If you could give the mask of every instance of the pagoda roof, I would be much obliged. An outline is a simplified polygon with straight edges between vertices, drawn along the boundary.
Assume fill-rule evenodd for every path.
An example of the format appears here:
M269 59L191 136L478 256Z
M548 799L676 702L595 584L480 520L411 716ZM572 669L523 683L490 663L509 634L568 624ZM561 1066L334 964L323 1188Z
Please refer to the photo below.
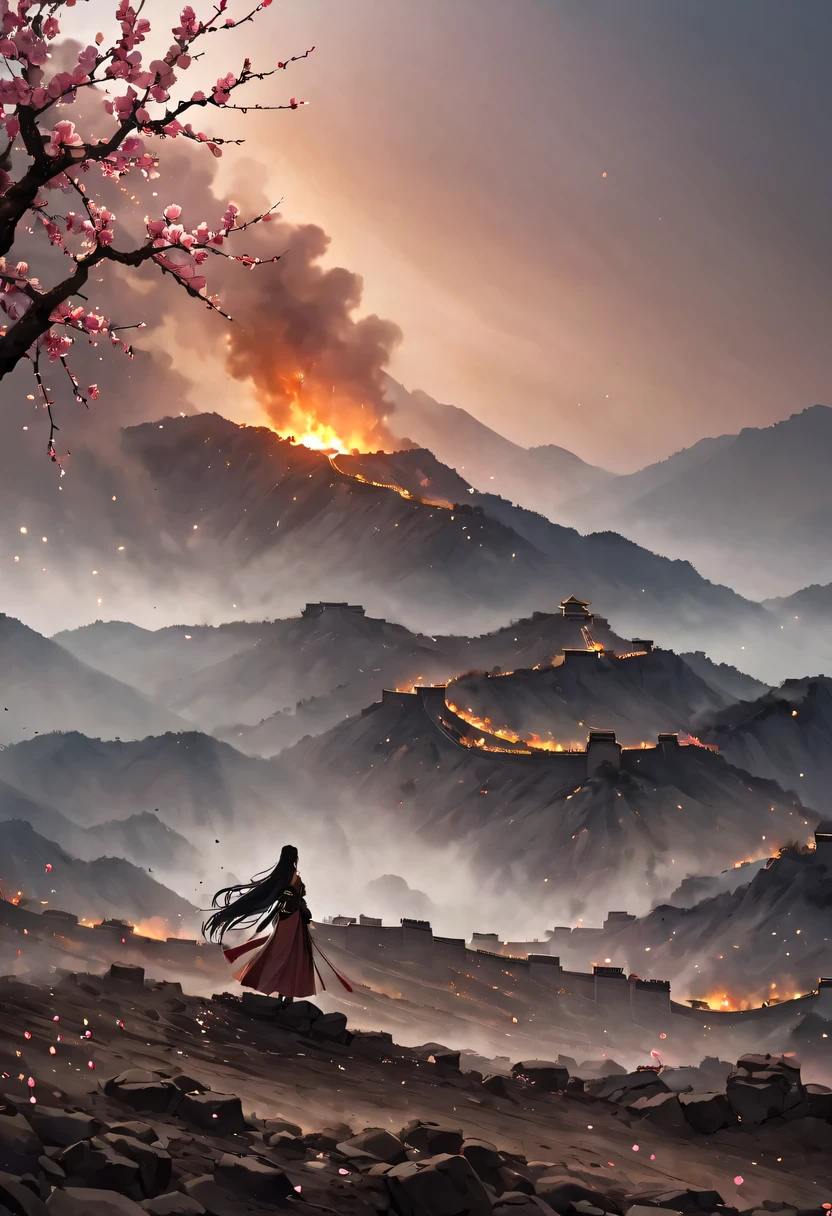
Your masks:
M561 602L560 607L563 607L569 605L575 605L583 607L588 607L591 601L583 601L579 599L574 595L570 595L568 598Z

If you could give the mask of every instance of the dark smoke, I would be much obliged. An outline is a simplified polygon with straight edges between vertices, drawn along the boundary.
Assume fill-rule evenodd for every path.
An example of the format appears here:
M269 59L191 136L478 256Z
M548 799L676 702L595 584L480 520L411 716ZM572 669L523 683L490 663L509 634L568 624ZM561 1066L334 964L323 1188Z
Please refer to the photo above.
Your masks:
M359 436L374 447L391 442L382 417L392 409L384 397L385 370L394 349L403 336L397 325L374 315L359 319L354 315L361 302L363 283L359 275L340 267L326 269L319 263L329 247L329 238L318 225L292 225L281 217L258 232L257 249L278 248L288 251L276 267L262 266L249 273L244 285L230 284L229 303L233 296L235 323L229 329L227 368L236 380L250 380L272 424L281 432L298 426L296 402L351 442Z

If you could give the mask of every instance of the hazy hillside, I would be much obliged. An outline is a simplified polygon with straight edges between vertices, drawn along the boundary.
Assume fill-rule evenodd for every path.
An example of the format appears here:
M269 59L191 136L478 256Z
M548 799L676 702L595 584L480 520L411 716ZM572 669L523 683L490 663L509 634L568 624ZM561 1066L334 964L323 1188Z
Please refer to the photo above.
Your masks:
M56 643L11 617L0 614L0 670L2 674L0 717L0 745L57 730L76 729L86 734L108 738L138 738L154 731L177 729L185 723L173 714L159 707L134 689L84 664Z
M192 619L206 623L241 616L264 619L296 612L299 601L323 599L362 603L371 615L398 620L417 632L460 632L470 636L559 601L571 592L614 607L617 629L625 636L650 636L675 649L704 649L713 657L774 681L795 667L789 648L805 640L792 638L763 608L703 579L688 562L667 560L610 531L584 536L491 494L469 494L465 510L449 510L339 472L324 455L282 440L266 428L242 427L214 415L198 415L130 428L121 434L116 504L110 491L116 483L89 452L77 451L66 511L45 500L34 515L39 524L63 527L62 543L51 551L50 588L66 588L50 612L59 627L89 619L91 602L74 577L80 563L96 562L89 580L107 614L145 625ZM51 609L39 596L39 556L16 540L3 542L25 550L19 564L12 563L7 602L26 605L27 619L41 620ZM93 538L110 552L95 557L88 552ZM109 527L109 539L96 539Z
M713 1008L758 1005L765 999L790 997L816 988L818 975L828 975L832 966L832 942L829 932L829 910L832 905L832 866L829 859L816 852L803 853L789 849L760 870L745 884L688 908L663 905L605 940L605 947L614 951L617 962L629 969L640 969L649 948L651 973L676 981L684 977L691 995L710 1000Z
M702 730L703 741L715 743L728 760L762 776L777 780L783 788L795 790L804 802L825 814L829 811L829 793L832 775L832 678L820 676L787 681L753 701L739 703L714 716L709 726Z
M4 781L0 781L0 822L18 820L26 822L40 835L49 839L75 857L84 860L92 860L101 856L122 857L139 866L161 872L186 870L192 872L197 868L199 854L190 842L162 822L154 813L146 812L84 828L61 812L38 803Z
M15 820L0 823L0 850L3 890L15 894L19 891L37 907L50 906L73 912L85 919L117 917L133 922L160 916L171 925L192 931L199 917L196 909L184 899L158 882L143 870L120 858L102 857L89 861L75 859L52 841L41 836L28 823Z
M244 821L247 815L272 811L275 799L275 772L268 762L241 755L229 745L196 732L163 735L134 742L104 742L75 733L47 735L0 751L0 778L36 802L53 807L85 827L99 826L153 809L167 826L202 839Z
M826 630L832 621L832 582L825 585L813 584L799 590L788 596L765 600L763 605L792 631L801 630L810 630L816 626Z
M551 445L527 449L511 442L460 408L438 402L421 390L409 392L388 377L387 396L397 407L389 422L398 434L431 451L442 462L459 473L468 484L483 492L493 492L532 510L557 518L560 505L569 497L583 494L614 481L616 475L604 469L589 465L567 450Z
M699 676L716 691L722 695L727 703L754 698L768 691L768 686L730 664L713 662L703 651L685 651L679 657Z
M575 919L592 905L601 888L608 907L642 906L675 888L686 873L719 870L739 859L808 833L814 819L776 786L735 769L715 753L696 747L681 748L671 762L657 750L638 752L636 772L609 779L565 780L564 769L547 758L500 755L461 746L421 708L415 696L394 704L390 699L316 739L298 744L275 761L287 786L309 801L329 803L348 836L356 816L383 841L386 834L413 832L421 849L456 847L490 887L506 885L514 900L534 902L538 924L548 911Z
M55 634L53 640L88 666L129 684L154 697L162 685L174 688L178 678L215 664L256 644L271 623L229 622L220 626L176 625L154 630L141 628L129 622L96 620L90 624Z
M564 520L585 529L614 526L631 538L662 553L689 558L706 577L729 583L743 594L756 598L785 594L795 585L832 580L832 550L828 543L828 522L832 499L828 471L832 453L832 409L817 404L767 428L744 428L738 435L703 441L691 448L572 501Z
M459 679L449 686L446 698L463 714L485 722L491 728L509 729L525 740L538 740L566 748L585 742L587 727L614 729L620 742L630 747L654 740L659 731L694 731L700 714L724 708L729 701L704 682L680 657L668 651L655 651L628 658L569 656L557 666L515 672L505 676L482 676Z

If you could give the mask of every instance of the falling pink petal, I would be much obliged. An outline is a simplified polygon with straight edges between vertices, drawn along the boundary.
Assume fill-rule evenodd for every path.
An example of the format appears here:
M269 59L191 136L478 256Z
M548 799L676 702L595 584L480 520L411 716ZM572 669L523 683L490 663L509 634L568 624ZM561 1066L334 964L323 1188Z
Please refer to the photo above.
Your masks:
M744 1180L743 1176L738 1175L734 1177L733 1181L736 1186L739 1186L743 1184Z

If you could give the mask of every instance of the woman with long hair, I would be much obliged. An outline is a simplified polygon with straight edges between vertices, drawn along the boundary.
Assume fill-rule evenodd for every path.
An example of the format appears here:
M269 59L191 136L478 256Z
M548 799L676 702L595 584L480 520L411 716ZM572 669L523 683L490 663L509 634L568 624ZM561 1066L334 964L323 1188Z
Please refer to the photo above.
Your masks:
M294 998L311 996L325 988L313 951L317 953L347 990L353 990L315 944L309 931L311 916L305 900L306 889L298 872L298 849L291 845L284 845L276 866L264 875L255 875L248 884L240 884L221 889L214 896L211 906L215 909L202 927L207 940L222 943L227 930L254 931L256 936L240 945L224 949L225 958L231 965L244 958L244 961L232 974L242 985L268 995L278 992L288 1003Z

